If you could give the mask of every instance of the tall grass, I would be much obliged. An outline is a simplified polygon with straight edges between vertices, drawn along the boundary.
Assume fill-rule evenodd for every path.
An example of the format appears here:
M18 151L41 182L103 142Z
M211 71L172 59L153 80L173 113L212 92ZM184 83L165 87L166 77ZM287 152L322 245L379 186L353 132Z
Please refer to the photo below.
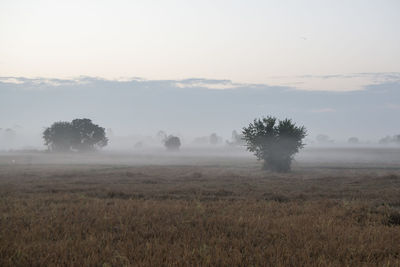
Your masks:
M72 166L49 168L34 167L4 168L0 172L0 266L167 266L171 265L202 266L214 265L253 266L400 266L400 227L397 219L400 202L399 188L400 176L396 173L383 172L371 174L349 172L337 173L310 172L280 175L250 172L246 170L229 170L212 167L151 167L119 168L89 167L76 169Z

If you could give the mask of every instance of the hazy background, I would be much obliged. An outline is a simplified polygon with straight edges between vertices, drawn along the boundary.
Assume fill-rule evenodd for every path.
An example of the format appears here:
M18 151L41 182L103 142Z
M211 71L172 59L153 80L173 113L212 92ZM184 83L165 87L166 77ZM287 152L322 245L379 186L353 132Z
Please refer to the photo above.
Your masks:
M399 134L399 115L400 83L383 83L369 86L362 90L342 92L322 91L306 91L293 88L263 85L233 84L229 81L221 80L190 79L186 80L147 80L113 81L96 78L82 77L75 80L13 78L4 79L0 84L0 128L14 128L19 135L32 136L24 141L25 145L38 145L42 142L40 134L44 128L59 120L70 121L75 118L91 118L95 123L112 130L108 135L121 136L136 136L136 142L151 137L155 138L158 131L162 130L170 134L177 134L188 144L196 137L207 136L214 132L225 139L230 139L232 130L239 131L256 117L272 115L282 118L289 117L299 124L306 126L309 130L308 143L315 143L318 134L325 134L337 144L346 143L349 137L356 136L363 143L377 143L379 139L387 135ZM225 89L214 89L222 86ZM130 140L132 147L135 142Z
M0 129L0 136L4 136L6 129L13 129L18 135L1 139L2 147L38 146L42 143L40 132L55 121L87 117L103 127L112 129L113 136L134 137L138 140L154 137L159 130L181 136L185 143L197 137L208 136L213 132L228 140L233 129L239 130L256 117L271 115L281 118L288 117L309 128L308 144L313 142L320 133L336 143L345 143L349 137L357 136L363 144L377 143L383 136L399 134L400 96L400 37L398 33L400 2L395 0L373 1L222 1L122 1L42 1L15 0L0 2Z

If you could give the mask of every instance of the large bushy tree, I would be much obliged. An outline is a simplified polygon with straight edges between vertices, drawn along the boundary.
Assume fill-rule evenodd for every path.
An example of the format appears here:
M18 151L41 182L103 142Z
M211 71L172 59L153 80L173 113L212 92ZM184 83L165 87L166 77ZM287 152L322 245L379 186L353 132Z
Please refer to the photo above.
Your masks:
M70 122L64 122L60 121L54 123L49 127L44 130L43 134L43 138L45 142L44 144L48 146L49 150L59 152L63 152L71 150L73 141L74 132Z
M64 152L73 150L78 151L92 151L98 148L106 146L108 142L104 128L92 123L91 119L76 119L71 122L55 122L43 132L43 136L45 143L49 148L49 150L54 151Z
M98 147L105 147L108 143L108 138L106 137L105 128L101 127L96 124L92 123L91 119L74 119L71 123L72 128L74 129L75 135L75 139L73 143L73 149L80 151L88 151L93 150Z
M264 160L263 169L281 172L286 172L290 170L291 164L293 157L304 145L302 141L306 135L306 130L304 126L297 126L289 119L277 121L277 118L268 116L270 117L259 119L255 119L248 127L244 127L242 133L247 145L247 149L255 154L258 160Z

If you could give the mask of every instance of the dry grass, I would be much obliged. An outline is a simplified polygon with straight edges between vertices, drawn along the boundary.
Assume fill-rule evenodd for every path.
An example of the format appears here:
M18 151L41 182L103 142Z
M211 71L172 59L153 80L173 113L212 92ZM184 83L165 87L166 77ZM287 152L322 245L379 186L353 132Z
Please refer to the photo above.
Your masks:
M146 166L140 167L96 165L2 165L0 171L0 266L141 266L190 265L205 266L209 265L272 266L400 266L400 171L396 170L296 168L292 174L275 174L258 171L253 165L231 166Z

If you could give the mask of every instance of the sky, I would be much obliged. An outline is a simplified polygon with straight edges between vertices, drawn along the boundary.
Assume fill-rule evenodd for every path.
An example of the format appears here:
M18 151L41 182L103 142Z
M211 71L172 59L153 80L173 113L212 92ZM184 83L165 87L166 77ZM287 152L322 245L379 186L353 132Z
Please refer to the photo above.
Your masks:
M241 1L207 0L199 1L181 0L157 1L91 0L83 1L1 0L0 5L0 77L28 77L69 78L87 76L115 79L134 77L152 80L175 80L191 78L226 79L238 83L278 85L307 90L349 91L360 90L371 84L381 83L379 74L393 74L394 82L399 81L400 63L400 36L398 27L400 23L400 1L395 0L311 1L271 1L251 0Z

